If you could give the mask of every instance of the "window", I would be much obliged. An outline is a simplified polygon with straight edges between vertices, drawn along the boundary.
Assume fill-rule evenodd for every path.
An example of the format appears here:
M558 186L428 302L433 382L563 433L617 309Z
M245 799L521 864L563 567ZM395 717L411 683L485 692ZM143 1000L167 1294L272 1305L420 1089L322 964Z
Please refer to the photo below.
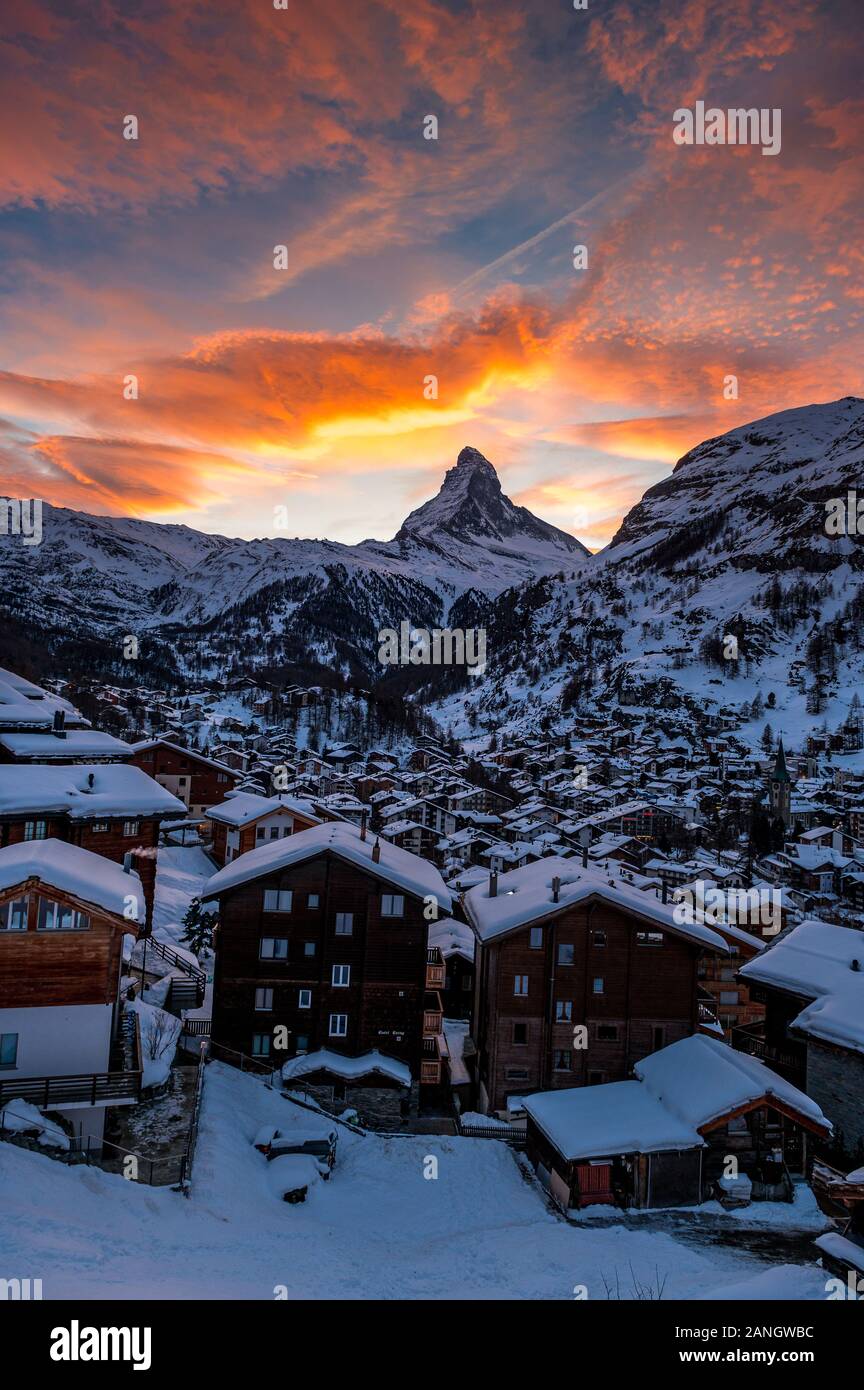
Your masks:
M571 1071L571 1053L569 1049L555 1049L553 1053L553 1069L556 1071Z
M37 821L26 821L24 838L25 840L42 839L46 838L47 826L47 822L42 819Z
M594 977L593 981L592 990L595 995L603 995L605 986L603 977Z
M263 960L288 960L289 938L261 938L260 945L259 958Z
M296 1035L296 1051L298 1054L307 1052L309 1047L309 1039L308 1035Z
M529 1076L528 1070L521 1068L508 1068L505 1072L505 1079L509 1081L527 1081Z
M136 819L123 821L123 833L124 837L137 837L140 833L140 822Z
M335 925L335 931L337 935L351 935L353 932L353 913L347 913L341 912L336 914Z
M400 917L404 915L404 895L384 894L381 900L381 915L387 917Z
M273 989L268 987L260 987L255 989L255 1011L271 1011L273 1006Z
M350 965L345 965L335 964L332 968L331 982L334 987L347 987L350 983Z
M572 1019L572 1001L557 1000L555 1006L555 1014L556 1022L570 1022Z
M304 943L304 956L308 958L316 956L316 943L314 942L308 941Z
M16 1066L19 1034L15 1033L2 1033L0 1037L0 1068L12 1068Z
M292 894L290 890L279 891L267 889L264 894L264 911L271 912L290 912L292 905Z
M543 931L542 927L532 927L530 930L530 949L542 949L543 943Z
M68 905L59 903L40 897L38 907L37 930L48 931L88 930L91 921L87 915L74 909Z
M348 1015L344 1014L331 1014L329 1018L329 1036L334 1037L343 1037L347 1036Z
M557 961L559 965L566 966L574 965L574 946L571 944L562 944L558 945Z
M252 1042L252 1056L265 1057L269 1057L270 1053L271 1039L269 1034L254 1034Z
M664 940L664 933L656 931L637 931L636 938L638 945L661 946Z
M528 975L516 975L514 978L514 995L523 997L528 995Z
M720 990L720 1004L738 1004L738 990Z
M279 826L275 827L271 827L269 833L271 842L279 838Z
M28 920L28 898L24 897L0 904L0 931L26 931Z
M618 1026L613 1024L598 1024L597 1029L597 1040L607 1042L617 1042L619 1037Z
M108 833L110 826L108 820L97 820L92 822L91 828L94 833Z
M309 893L307 901L307 907L310 909L318 909L320 900L317 893L313 894Z
M661 1050L665 1044L665 1028L662 1026L657 1026L652 1029L653 1039L653 1051Z
M256 829L256 841L263 841L265 838L266 832L263 826Z
M513 1023L512 1041L514 1045L527 1045L528 1039L528 1026L524 1023Z
M308 988L299 989L298 1006L301 1009L310 1009L312 1005L312 991Z
M607 932L603 929L595 929L592 933L592 942L595 947L605 947L607 944Z

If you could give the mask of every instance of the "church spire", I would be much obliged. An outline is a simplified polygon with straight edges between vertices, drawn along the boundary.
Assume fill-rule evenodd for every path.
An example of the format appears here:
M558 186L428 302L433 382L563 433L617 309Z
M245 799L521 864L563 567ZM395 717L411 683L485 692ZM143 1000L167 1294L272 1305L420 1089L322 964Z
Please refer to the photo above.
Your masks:
M787 768L782 737L779 741L772 778L773 782L784 782L788 783L791 780Z

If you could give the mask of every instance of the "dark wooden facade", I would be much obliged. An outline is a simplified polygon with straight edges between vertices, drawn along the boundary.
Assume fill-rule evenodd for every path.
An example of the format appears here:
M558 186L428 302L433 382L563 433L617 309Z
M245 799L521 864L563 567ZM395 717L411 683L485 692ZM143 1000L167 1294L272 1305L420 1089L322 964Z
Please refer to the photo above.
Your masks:
M188 749L176 746L167 741L160 740L152 744L136 749L130 761L183 801L192 815L203 815L206 810L224 800L227 792L235 786L241 774L225 766L220 766Z
M428 927L421 900L327 852L227 890L220 897L220 924L217 935L212 1029L214 1041L247 1054L268 1055L274 1063L299 1053L325 1049L355 1057L374 1049L406 1063L415 1079L419 1079L423 1036ZM264 911L264 894L267 889L292 892L290 912ZM288 939L286 960L261 959L262 938ZM382 917L382 893L404 893L404 916ZM347 1032L341 1037L330 1033L330 1015L347 1015ZM353 915L352 934L336 934L336 916L347 912ZM335 965L350 966L350 984L346 987L332 984ZM256 1010L256 990L273 989L272 1008ZM287 1029L287 1050L278 1053L272 1041L278 1027ZM300 990L311 991L310 1007L300 1007ZM262 1053L261 1037L270 1038L269 1052ZM310 895L317 896L318 906L309 906Z
M0 894L0 904L28 896L29 904L27 931L0 931L0 1010L69 1005L116 1004L120 971L123 934L138 934L137 925L33 877ZM85 930L37 931L38 900L40 896L54 902L65 904L87 915L90 925ZM130 880L130 892L134 891L134 880Z
M148 928L152 920L156 875L156 857L161 821L165 818L164 813L157 816L128 815L85 819L68 817L60 813L0 813L0 848L30 839L56 839L81 847L122 865L127 853L132 853L132 867L141 879L144 892Z
M698 1031L697 970L701 946L599 898L571 906L535 924L542 932L542 946L532 946L530 924L477 946L475 962L475 1002L473 1035L478 1053L479 1103L492 1110L503 1109L508 1097L538 1091L625 1080L639 1059ZM560 947L572 947L573 964L559 964ZM527 994L515 994L516 976L527 977ZM585 1047L573 1033L579 1024L588 1028ZM602 992L595 991L595 981L602 981Z

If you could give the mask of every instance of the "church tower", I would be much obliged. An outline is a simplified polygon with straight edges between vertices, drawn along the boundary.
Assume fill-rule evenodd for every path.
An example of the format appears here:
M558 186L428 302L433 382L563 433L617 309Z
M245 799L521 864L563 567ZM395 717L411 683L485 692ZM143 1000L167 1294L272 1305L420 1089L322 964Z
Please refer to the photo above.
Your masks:
M784 826L789 827L791 820L791 797L792 785L786 762L782 738L778 747L774 768L769 783L770 804L774 817L782 820Z

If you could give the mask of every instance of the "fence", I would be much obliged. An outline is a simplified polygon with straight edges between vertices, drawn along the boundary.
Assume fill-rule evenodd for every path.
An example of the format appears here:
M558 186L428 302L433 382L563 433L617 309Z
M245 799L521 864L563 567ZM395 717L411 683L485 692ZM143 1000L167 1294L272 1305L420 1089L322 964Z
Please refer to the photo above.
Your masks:
M86 1139L65 1135L69 1147L35 1145L38 1151L71 1165L84 1164L100 1167L103 1171L122 1175L133 1181L153 1186L174 1185L182 1181L184 1174L183 1165L184 1155L171 1155L161 1158L150 1158L127 1149L106 1139L94 1140L91 1135ZM14 1142L28 1136L38 1129L37 1123L29 1116L18 1114L7 1105L0 1113L0 1139ZM26 1123L27 1130L6 1127L6 1116ZM42 1129L60 1129L55 1125L46 1125Z

